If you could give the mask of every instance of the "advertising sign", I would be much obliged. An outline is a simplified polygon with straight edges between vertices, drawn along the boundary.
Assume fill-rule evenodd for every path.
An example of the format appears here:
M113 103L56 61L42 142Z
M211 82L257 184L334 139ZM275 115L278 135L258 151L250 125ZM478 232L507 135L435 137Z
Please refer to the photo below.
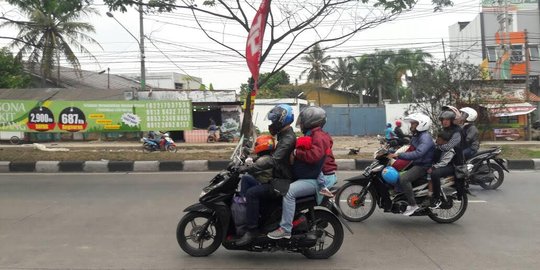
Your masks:
M8 100L0 100L0 131L45 132L112 132L160 130L164 131L179 130L192 130L192 106L191 101L109 101L50 101Z

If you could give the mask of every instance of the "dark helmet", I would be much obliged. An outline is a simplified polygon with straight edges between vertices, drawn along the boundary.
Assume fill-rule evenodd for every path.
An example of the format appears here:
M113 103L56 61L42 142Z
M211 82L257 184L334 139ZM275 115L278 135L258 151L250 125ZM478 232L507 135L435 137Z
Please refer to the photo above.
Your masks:
M297 121L298 125L300 126L301 130L304 134L308 131L316 127L323 127L326 123L326 114L325 110L319 107L315 106L311 106L306 108L301 112Z
M448 119L452 121L456 119L456 114L452 111L442 111L439 115L439 120Z
M280 104L271 109L267 115L268 120L270 120L272 124L268 127L271 134L276 135L284 127L291 124L294 120L294 115L292 107L286 104Z

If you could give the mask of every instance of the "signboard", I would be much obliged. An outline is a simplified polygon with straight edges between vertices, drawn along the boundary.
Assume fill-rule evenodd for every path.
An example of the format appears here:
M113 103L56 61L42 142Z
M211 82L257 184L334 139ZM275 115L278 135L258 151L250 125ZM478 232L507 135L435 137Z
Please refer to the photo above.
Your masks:
M190 100L180 101L50 101L10 100L0 100L0 131L45 132L121 132L125 131L176 130L192 130L192 105Z
M538 7L538 0L508 0L507 2L509 11L510 10L530 10L537 9ZM500 12L504 12L505 5L504 1L500 2L499 0L483 0L481 1L482 7L482 11L486 11L495 10Z

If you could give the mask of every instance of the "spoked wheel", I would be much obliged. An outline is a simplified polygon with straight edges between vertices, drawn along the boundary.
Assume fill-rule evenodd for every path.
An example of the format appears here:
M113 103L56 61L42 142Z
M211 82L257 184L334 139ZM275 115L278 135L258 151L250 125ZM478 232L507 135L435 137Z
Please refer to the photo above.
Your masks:
M489 166L490 174L494 175L493 176L489 181L479 181L479 185L483 188L489 190L493 190L498 188L502 183L504 179L504 174L503 170L499 164L495 163L490 163Z
M362 191L364 188L364 186L357 183L350 182L341 187L336 196L336 200L340 209L345 219L352 222L359 222L364 220L371 216L375 209L376 205L373 192L371 189L366 192L365 196L361 196Z
M466 211L468 203L468 199L467 194L463 194L462 198L459 200L456 192L451 195L447 195L447 202L442 203L439 209L431 209L430 212L429 217L433 220L439 223L452 223L456 221L461 218Z
M170 145L167 147L167 151L169 152L176 153L177 151L177 147L174 145Z
M315 210L315 220L310 221L310 223L319 236L317 240L317 244L313 247L302 252L303 255L310 259L326 259L334 255L340 248L343 242L344 237L344 233L342 225L335 215L325 210Z
M152 152L152 146L148 143L144 143L143 146L143 152L147 153Z
M208 213L194 212L189 212L181 219L178 225L176 234L177 236L177 240L182 250L192 256L197 257L207 256L213 253L220 246L223 234L222 228L216 221L215 217Z

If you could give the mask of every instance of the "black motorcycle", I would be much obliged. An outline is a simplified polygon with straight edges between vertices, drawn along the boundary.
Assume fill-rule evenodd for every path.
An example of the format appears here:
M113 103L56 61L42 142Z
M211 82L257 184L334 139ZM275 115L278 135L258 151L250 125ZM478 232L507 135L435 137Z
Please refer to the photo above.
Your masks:
M503 159L499 158L498 155L503 151L499 146L488 150L480 151L467 161L468 180L467 182L472 185L480 185L483 189L493 190L498 188L504 182L504 171L509 172L504 163Z
M377 205L386 212L390 212L396 214L400 214L404 212L408 205L407 199L402 192L396 191L395 187L384 182L382 178L382 172L385 167L389 165L390 161L387 157L389 151L385 148L381 148L375 154L375 161L367 167L361 175L344 180L346 184L340 188L335 197L345 219L349 221L359 222L364 220L371 216ZM428 181L425 177L412 182L416 203L421 207L411 216L427 216L439 223L451 223L456 221L463 216L467 208L468 202L468 198L465 190L458 193L456 183L454 177L448 177L441 179L441 197L442 203L438 209L429 209L428 185Z
M188 213L182 217L177 228L177 240L182 250L192 256L198 257L211 255L221 245L229 250L266 251L282 250L300 253L311 259L325 259L330 257L338 251L343 243L344 233L342 222L345 224L333 199L325 198L318 207L315 195L296 199L296 211L293 223L292 237L288 239L282 239L276 240L268 238L266 234L278 228L281 217L282 196L263 206L260 222L260 234L250 244L243 246L236 245L236 240L242 236L237 234L237 229L232 214L231 207L240 179L238 168L245 161L245 154L241 154L240 142L232 155L233 160L228 168L218 173L202 191L199 198L199 202L188 207L183 211Z

